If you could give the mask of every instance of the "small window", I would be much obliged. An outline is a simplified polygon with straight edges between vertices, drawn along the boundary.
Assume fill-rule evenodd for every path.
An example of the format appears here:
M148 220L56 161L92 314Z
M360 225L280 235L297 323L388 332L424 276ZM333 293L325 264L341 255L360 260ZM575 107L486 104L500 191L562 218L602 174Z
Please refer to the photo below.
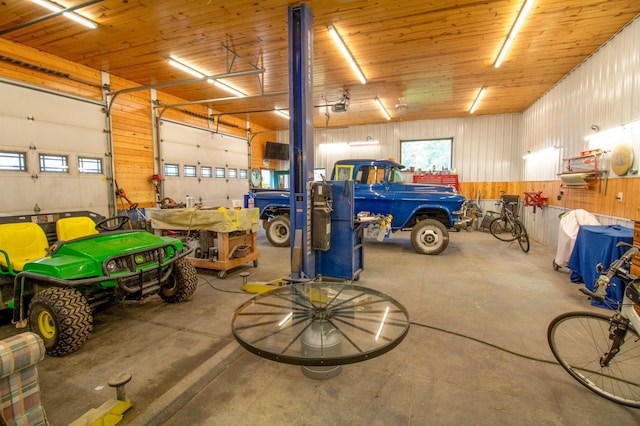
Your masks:
M196 177L196 166L190 165L184 165L183 171L185 177Z
M237 174L237 169L233 168L229 168L228 171L228 178L233 179L237 179L238 175Z
M26 154L21 152L0 152L0 170L5 171L26 171Z
M164 166L165 174L165 176L179 176L179 168L178 164L170 164L166 163Z
M98 158L92 158L78 157L78 170L80 173L95 174L102 174L103 170L102 169L102 159Z
M248 173L247 169L240 169L239 174L240 179L248 179Z
M68 156L59 155L39 154L40 170L42 172L66 173L69 171L68 160Z
M220 167L216 167L215 170L215 174L216 178L225 178L225 169Z
M201 166L200 170L200 174L202 178L211 178L212 176L212 168L208 166Z

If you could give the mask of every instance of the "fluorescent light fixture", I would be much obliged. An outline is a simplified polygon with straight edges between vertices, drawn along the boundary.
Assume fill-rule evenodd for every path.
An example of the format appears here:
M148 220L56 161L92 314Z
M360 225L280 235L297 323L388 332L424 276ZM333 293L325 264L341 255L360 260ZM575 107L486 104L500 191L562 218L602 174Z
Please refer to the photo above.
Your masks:
M376 140L367 140L365 141L361 141L349 142L349 145L352 146L359 146L374 145L378 145L380 141Z
M247 95L242 92L228 85L217 80L208 79L207 81L214 84L215 86L224 90L236 96L240 97L244 97Z
M524 22L533 5L534 0L526 0L507 38L504 43L498 56L494 64L495 69L496 68L500 67L517 34Z
M341 37L333 25L328 25L328 29L330 36L331 36L341 52L350 65L357 76L359 80L362 84L366 84L367 80L349 50L344 43Z
M378 106L381 111L382 111L384 115L387 120L390 120L391 118L388 112L384 106L381 101L377 96L374 100Z
M640 126L640 120L632 122L631 122L624 125L623 128L626 129L631 129Z
M283 110L277 109L276 108L273 112L282 117L288 120L290 119L290 117L288 113Z
M91 29L96 29L98 26L98 24L80 15L75 12L63 12L62 15L74 21ZM31 1L53 12L60 12L66 9L65 8L55 3L50 2L45 0L33 0Z
M552 147L548 147L532 153L530 152L522 157L524 159L535 157L544 156L553 152L559 148L554 146Z
M349 144L347 143L319 143L319 148L326 151L333 151L344 150L349 148Z
M483 86L480 90L478 94L469 111L470 114L473 114L478 106L481 100L485 94L487 90L487 86Z
M585 136L584 139L586 141L591 141L596 139L600 139L606 137L610 137L614 135L616 135L622 132L626 127L620 126L618 126L613 128L602 131L589 135Z
M180 61L172 57L167 58L169 64L195 77L200 78L204 78L205 76L206 75L186 65Z

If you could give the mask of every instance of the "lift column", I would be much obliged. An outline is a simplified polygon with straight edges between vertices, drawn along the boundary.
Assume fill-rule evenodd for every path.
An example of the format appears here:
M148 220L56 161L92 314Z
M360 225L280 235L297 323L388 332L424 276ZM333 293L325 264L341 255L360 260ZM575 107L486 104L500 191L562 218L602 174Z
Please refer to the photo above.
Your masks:
M311 207L310 186L313 181L314 156L313 133L313 17L306 5L303 3L295 7L289 7L288 14L289 36L288 50L289 60L289 101L290 123L289 133L290 141L290 166L291 256L291 270L293 278L315 277L315 258L311 235Z

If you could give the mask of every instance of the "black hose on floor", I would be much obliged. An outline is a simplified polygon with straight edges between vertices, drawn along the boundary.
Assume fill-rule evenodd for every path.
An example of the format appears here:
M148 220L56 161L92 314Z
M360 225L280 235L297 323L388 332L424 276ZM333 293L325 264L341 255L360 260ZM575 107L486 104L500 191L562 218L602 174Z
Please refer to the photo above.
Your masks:
M433 326L412 321L411 320L410 324L425 328L434 330L449 334L470 340L490 347L518 357L533 361L556 365L560 365L555 361L548 360L546 359L542 359L527 355L519 353L485 341L463 334L456 332Z

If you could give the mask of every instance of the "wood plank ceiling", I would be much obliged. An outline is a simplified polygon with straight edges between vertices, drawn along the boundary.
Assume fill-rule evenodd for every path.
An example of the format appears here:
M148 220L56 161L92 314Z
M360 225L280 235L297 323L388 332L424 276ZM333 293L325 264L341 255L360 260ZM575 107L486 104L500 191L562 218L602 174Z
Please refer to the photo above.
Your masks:
M471 104L482 86L489 88L475 115L522 112L613 35L640 13L640 0L537 0L501 67L496 69L493 64L525 0L403 0L308 0L306 4L314 15L314 102L317 107L314 122L316 128L387 122L372 99L379 97L395 121L460 117L468 116ZM172 56L209 75L264 69L264 73L230 77L222 80L249 95L271 95L224 101L230 94L206 82L168 87L160 89L189 101L214 100L209 105L215 110L243 117L272 129L286 129L289 122L268 111L288 107L288 95L275 93L288 92L287 25L288 6L300 3L280 0L103 0L77 10L100 25L93 31L59 16L17 29L19 25L51 13L30 1L4 0L0 3L0 34L5 38L144 85L188 79L189 75L169 65L166 58ZM356 58L368 81L365 85L360 83L331 40L327 30L329 24L334 25ZM348 112L338 113L322 106L340 101L345 90L350 93ZM60 0L59 4L65 7L79 6L84 1Z

